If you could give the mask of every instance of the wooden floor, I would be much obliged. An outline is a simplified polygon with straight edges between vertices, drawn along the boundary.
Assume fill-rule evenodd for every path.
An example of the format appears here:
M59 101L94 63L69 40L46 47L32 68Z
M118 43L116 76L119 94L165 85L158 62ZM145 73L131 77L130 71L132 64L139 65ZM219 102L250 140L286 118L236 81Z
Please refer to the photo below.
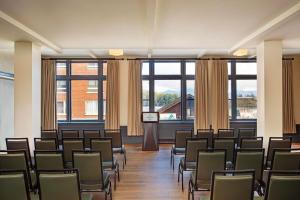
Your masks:
M141 151L140 145L126 145L128 161L123 172L121 169L120 180L117 184L117 190L113 191L113 199L118 200L180 200L187 199L187 186L190 174L187 171L185 175L185 189L183 193L181 190L181 184L177 182L177 174L178 158L177 156L175 172L170 166L170 153L171 145L160 145L160 151L154 152L147 152ZM95 194L93 200L97 200L104 199L103 195ZM202 193L201 196L207 197L208 193ZM200 192L195 196L199 199ZM120 161L123 157L118 157Z

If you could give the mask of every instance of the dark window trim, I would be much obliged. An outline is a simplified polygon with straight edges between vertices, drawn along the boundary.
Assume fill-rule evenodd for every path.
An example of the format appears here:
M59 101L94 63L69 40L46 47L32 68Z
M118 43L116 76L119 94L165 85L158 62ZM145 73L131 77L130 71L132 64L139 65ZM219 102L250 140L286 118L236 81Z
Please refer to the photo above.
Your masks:
M103 123L104 121L103 104L103 96L104 98L103 91L103 82L106 81L106 75L103 75L103 64L107 61L97 60L93 61L89 60L76 60L68 59L66 60L57 60L56 63L66 63L66 75L57 75L56 78L57 81L66 81L66 120L58 120L58 123L80 123L84 122L91 123L91 122L96 123ZM98 82L98 119L96 120L73 120L72 117L72 86L71 82L74 80L97 80ZM72 63L97 63L98 65L98 74L96 75L72 75L71 73L72 69Z

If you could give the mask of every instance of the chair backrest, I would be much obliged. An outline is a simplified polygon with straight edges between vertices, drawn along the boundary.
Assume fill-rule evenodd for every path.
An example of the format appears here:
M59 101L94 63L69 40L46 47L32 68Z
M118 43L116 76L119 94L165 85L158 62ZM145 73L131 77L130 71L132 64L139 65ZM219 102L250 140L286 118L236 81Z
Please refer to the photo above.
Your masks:
M62 170L65 168L64 163L64 159L63 152L61 151L34 151L35 165L36 170Z
M175 133L175 147L178 148L185 148L186 146L186 139L188 138L192 138L192 134L193 134L192 130L176 130Z
M100 138L101 136L100 130L83 130L83 134L84 140L85 148L90 148L90 139L93 138Z
M61 130L62 139L67 138L79 138L79 130Z
M80 183L83 184L88 185L92 185L99 184L103 186L104 184L103 173L102 162L101 153L99 150L98 152L94 151L73 151L73 168L75 168L79 170L79 175Z
M300 149L274 149L273 157L272 159L271 166L271 170L300 170Z
M213 143L213 148L216 149L226 149L226 161L228 161L233 162L235 146L235 138L214 138Z
M197 129L197 137L200 138L207 138L208 142L208 147L212 147L213 145L214 130L212 129Z
M30 149L29 145L28 138L6 138L6 144L7 150L24 150L26 152L27 160L29 163L30 168L32 168L31 156Z
M0 150L0 170L21 170L26 171L27 175L28 184L31 189L32 187L32 183L30 173L30 168L28 164L26 153L26 151L22 150L10 150L4 151L6 150Z
M256 129L254 128L239 128L238 131L238 145L240 148L241 139L244 138L249 138L256 137Z
M34 138L34 140L35 150L42 151L40 150L51 151L55 151L57 148L57 142L55 138Z
M72 169L74 170L63 170L41 171L37 171L37 175L39 192L39 196L41 200L64 200L68 199L77 200L81 200L81 199L78 170Z
M91 149L92 151L96 151L101 152L102 161L105 162L112 162L113 165L113 157L112 142L112 138L92 138L91 141Z
M244 138L240 138L240 148L250 149L251 148L257 149L258 148L263 148L263 137L242 137Z
M254 171L252 170L248 170L246 171L231 171L213 172L212 179L211 195L210 198L212 200L253 200L254 190Z
M56 139L58 142L58 133L57 129L49 129L47 130L41 130L41 138L45 139L47 138Z
M112 138L112 147L115 148L121 148L123 144L122 142L122 138L121 131L120 129L105 129L104 132L104 137L111 138Z
M252 169L255 170L255 179L261 181L262 179L264 163L264 158L265 150L263 149L237 149L235 155L235 170L248 170Z
M63 149L65 162L72 162L72 151L75 150L84 150L84 142L82 138L63 138Z
M269 140L267 156L267 162L271 162L272 160L274 149L285 148L291 148L292 140L292 138L290 137L270 137Z
M217 137L225 138L226 137L234 137L234 129L228 128L230 129L218 129L218 132Z
M30 194L28 184L25 184L29 181L27 179L26 171L22 170L0 170L0 199L5 200L30 200Z
M197 160L198 149L199 150L207 150L208 146L208 142L207 138L187 138L186 141L185 162L196 162Z
M197 161L196 174L196 186L199 186L208 189L210 188L211 180L212 175L213 171L221 171L225 170L226 166L226 150L214 150L209 150L203 151L199 150L198 153ZM206 183L205 185L202 183Z
M292 200L299 199L300 178L300 171L289 172L285 171L270 171L269 174L268 178L268 182L265 196L265 200Z

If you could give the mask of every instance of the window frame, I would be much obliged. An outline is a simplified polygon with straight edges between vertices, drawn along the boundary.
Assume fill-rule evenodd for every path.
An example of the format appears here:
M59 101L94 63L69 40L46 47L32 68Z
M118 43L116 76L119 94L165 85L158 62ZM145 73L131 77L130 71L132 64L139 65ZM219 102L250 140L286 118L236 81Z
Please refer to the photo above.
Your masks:
M143 63L149 63L149 75L145 75L141 74L142 80L148 80L149 82L149 109L150 113L155 111L155 107L154 103L155 99L155 93L154 89L155 85L155 80L177 80L181 81L181 114L180 119L172 120L160 120L163 122L173 122L188 121L192 121L195 119L187 118L186 113L186 97L187 93L186 88L186 81L189 80L195 80L195 75L187 75L186 72L186 62L195 62L195 60L180 60L174 59L166 60L162 60L156 59L158 60L144 60ZM168 63L179 62L180 66L181 74L167 75L156 75L155 72L155 62L162 63ZM142 74L142 69L141 72ZM143 103L143 98L142 101Z
M104 122L103 101L103 82L106 81L106 75L103 75L103 64L107 62L103 60L77 60L67 59L65 60L57 60L56 63L66 63L66 75L56 75L56 81L66 81L66 120L58 120L57 119L58 123L63 122ZM95 120L86 120L82 119L78 120L73 120L72 117L72 83L71 85L72 80L81 80L85 81L94 80L98 81L98 118ZM72 63L97 63L98 65L98 74L96 75L73 75L71 74L72 70Z
M243 60L235 59L231 59L233 60L229 60L228 63L230 62L231 64L231 73L232 74L228 75L228 80L231 80L231 117L230 121L254 121L258 120L256 118L244 119L237 118L237 109L238 111L237 104L237 81L240 80L257 80L257 75L251 74L236 74L236 64L239 63L245 63L256 62L256 60L254 59ZM230 99L229 95L228 98L229 99Z

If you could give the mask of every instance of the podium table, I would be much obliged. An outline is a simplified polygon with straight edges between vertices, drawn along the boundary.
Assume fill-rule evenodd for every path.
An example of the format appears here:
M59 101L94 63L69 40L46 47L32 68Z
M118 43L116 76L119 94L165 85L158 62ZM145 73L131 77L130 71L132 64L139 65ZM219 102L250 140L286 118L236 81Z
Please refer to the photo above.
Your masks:
M158 144L159 138L158 129L159 117L159 113L155 112L143 112L142 114L143 130L144 134L143 135L143 143L142 150L145 151L158 151L159 149L159 142Z

